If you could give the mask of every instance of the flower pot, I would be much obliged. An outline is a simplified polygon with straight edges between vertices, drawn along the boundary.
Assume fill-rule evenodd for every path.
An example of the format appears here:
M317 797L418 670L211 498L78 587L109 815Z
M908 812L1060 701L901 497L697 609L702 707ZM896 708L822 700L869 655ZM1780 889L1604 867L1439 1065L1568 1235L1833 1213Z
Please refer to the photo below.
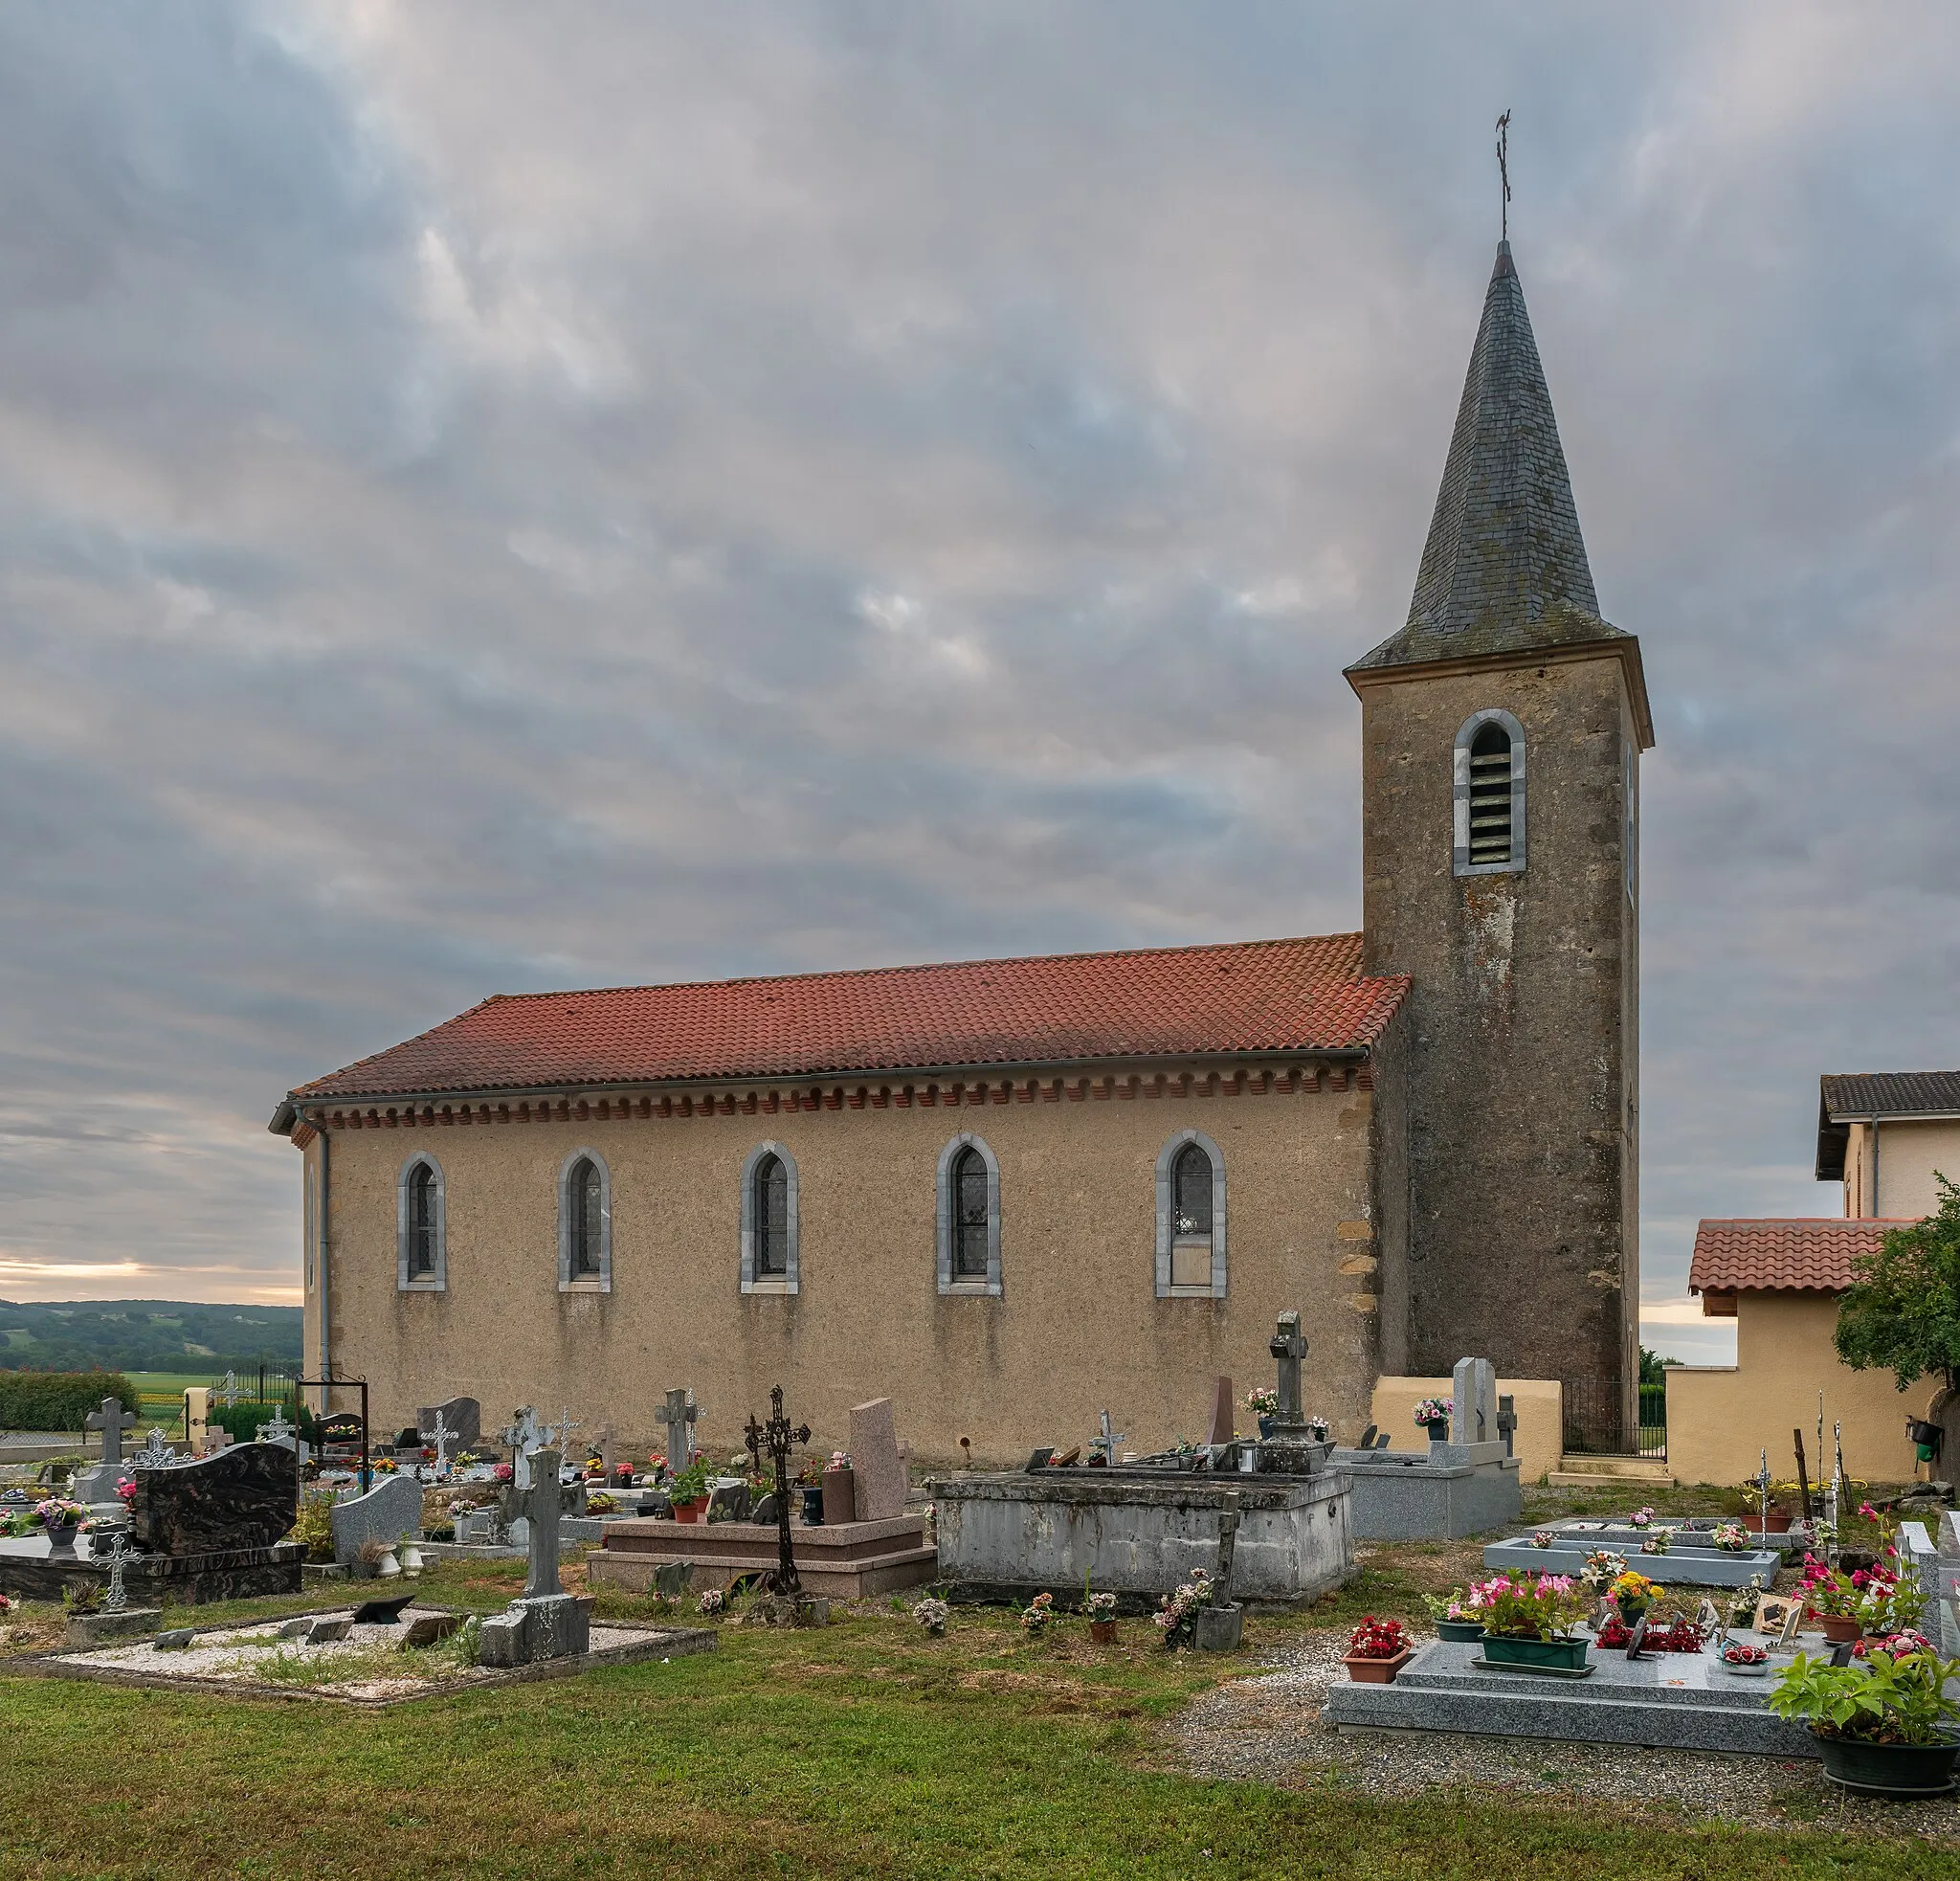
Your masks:
M1395 1675L1413 1655L1412 1648L1406 1646L1392 1658L1366 1657L1351 1651L1344 1655L1343 1662L1348 1668L1350 1680L1357 1683L1386 1684L1393 1682Z
M406 1576L412 1577L420 1576L425 1564L417 1543L411 1542L404 1545L399 1552L399 1564L401 1572Z
M820 1486L805 1486L800 1490L802 1501L802 1518L805 1526L818 1526L824 1523L823 1490Z
M825 1525L851 1523L856 1520L855 1498L855 1472L848 1467L834 1469L825 1469L822 1474L823 1518Z
M78 1532L78 1524L56 1528L51 1527L44 1529L50 1543L50 1554L72 1554Z
M1862 1635L1862 1623L1856 1616L1821 1615L1819 1621L1826 1640L1834 1645L1858 1641Z
M1813 1730L1820 1747L1826 1778L1847 1789L1896 1798L1924 1798L1947 1793L1954 1788L1954 1765L1960 1743L1950 1740L1931 1745L1901 1745L1825 1735Z
M1242 1643L1244 1608L1236 1603L1224 1606L1201 1607L1195 1612L1194 1646L1201 1651L1236 1651Z
M672 1504L672 1511L675 1521L685 1523L698 1523L701 1519L703 1505L699 1502L677 1503Z
M1104 1646L1115 1644L1117 1636L1117 1623L1113 1620L1097 1619L1089 1622L1090 1638L1094 1644Z
M390 1550L383 1555L377 1568L377 1578L399 1578L403 1570L394 1552Z
M1485 1636L1482 1623L1458 1619L1445 1619L1437 1622L1437 1632L1440 1639L1459 1643L1473 1643L1481 1640Z
M1537 1669L1576 1670L1586 1668L1589 1642L1582 1638L1549 1640L1503 1636L1485 1632L1482 1643L1482 1658L1491 1665Z
M1650 1603L1644 1600L1623 1600L1615 1603L1622 1623L1631 1629L1647 1611Z
M1771 1510L1766 1518L1762 1518L1759 1532L1777 1533L1787 1533L1792 1527L1793 1518L1791 1514L1779 1510Z
M1258 1435L1262 1441L1270 1438L1276 1425L1276 1419L1270 1415L1260 1415L1258 1419Z
M1449 1424L1447 1420L1437 1420L1427 1423L1424 1427L1432 1444L1446 1444L1449 1440Z

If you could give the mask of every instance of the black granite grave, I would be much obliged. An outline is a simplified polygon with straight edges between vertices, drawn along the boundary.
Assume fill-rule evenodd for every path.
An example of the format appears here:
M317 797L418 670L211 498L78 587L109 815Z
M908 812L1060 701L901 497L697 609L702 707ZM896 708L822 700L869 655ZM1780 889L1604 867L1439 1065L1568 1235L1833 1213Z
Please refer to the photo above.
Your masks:
M180 1556L269 1548L291 1530L298 1508L298 1464L295 1452L278 1444L254 1443L230 1446L213 1456L183 1465L135 1470L136 1490L130 1516L131 1538L149 1553Z

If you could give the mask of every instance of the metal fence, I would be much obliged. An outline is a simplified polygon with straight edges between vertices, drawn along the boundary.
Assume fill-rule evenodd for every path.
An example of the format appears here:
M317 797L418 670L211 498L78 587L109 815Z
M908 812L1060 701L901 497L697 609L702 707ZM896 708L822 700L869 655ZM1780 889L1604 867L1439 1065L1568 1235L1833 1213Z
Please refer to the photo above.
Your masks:
M266 1363L242 1370L234 1369L210 1380L213 1405L223 1405L229 1396L235 1403L274 1404L292 1401L296 1396L295 1373Z
M1664 1385L1640 1385L1637 1392L1637 1424L1629 1423L1625 1381L1619 1378L1569 1378L1563 1381L1563 1447L1567 1453L1665 1459L1666 1451L1666 1395Z

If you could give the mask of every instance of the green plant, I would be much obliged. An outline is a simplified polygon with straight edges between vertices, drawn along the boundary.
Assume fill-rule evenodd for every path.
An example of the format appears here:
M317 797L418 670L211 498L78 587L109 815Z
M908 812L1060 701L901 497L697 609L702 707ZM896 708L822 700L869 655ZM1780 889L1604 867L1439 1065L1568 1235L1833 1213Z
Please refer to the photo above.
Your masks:
M1902 1391L1926 1375L1939 1376L1949 1388L1960 1388L1960 1187L1936 1172L1939 1208L1921 1221L1886 1234L1879 1251L1854 1263L1854 1283L1841 1297L1834 1337L1838 1355L1854 1369L1891 1368Z
M335 1558L335 1551L331 1524L331 1512L336 1500L330 1489L302 1495L289 1538L303 1545L310 1562L326 1562Z
M666 1488L670 1501L678 1506L691 1504L706 1499L711 1476L709 1467L703 1458L697 1457L686 1468L675 1474Z
M1589 1604L1572 1578L1565 1576L1501 1575L1470 1586L1466 1617L1481 1620L1488 1634L1508 1638L1540 1639L1568 1638Z
M45 1431L72 1431L84 1429L84 1417L99 1410L104 1398L113 1396L131 1412L139 1403L138 1388L122 1373L100 1371L60 1373L0 1370L0 1428Z
M1949 1698L1943 1690L1947 1681L1960 1679L1960 1659L1943 1661L1931 1649L1893 1654L1876 1648L1859 1664L1839 1668L1801 1653L1779 1678L1767 1702L1778 1716L1807 1723L1819 1735L1881 1743L1931 1746L1949 1739L1948 1726L1960 1717L1960 1699Z

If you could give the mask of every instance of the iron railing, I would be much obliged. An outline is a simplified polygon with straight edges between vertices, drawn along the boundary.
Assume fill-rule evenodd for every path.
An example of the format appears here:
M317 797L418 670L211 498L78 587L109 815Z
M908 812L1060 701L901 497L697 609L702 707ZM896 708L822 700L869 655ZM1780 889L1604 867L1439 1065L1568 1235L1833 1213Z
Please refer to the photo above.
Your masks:
M1632 1422L1625 1380L1618 1378L1569 1378L1563 1381L1563 1447L1567 1453L1664 1459L1666 1455L1666 1395L1664 1385L1642 1385L1637 1388L1637 1423Z

